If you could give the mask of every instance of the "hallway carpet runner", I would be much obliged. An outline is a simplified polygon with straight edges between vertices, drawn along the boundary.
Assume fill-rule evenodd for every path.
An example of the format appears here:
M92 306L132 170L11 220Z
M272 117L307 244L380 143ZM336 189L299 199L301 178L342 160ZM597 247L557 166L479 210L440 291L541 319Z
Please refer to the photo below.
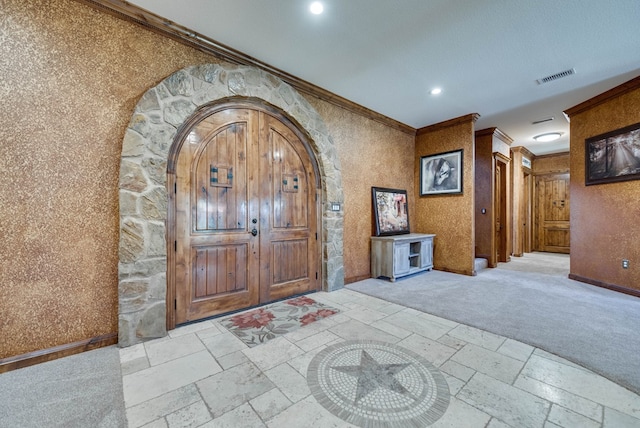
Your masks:
M219 323L250 347L258 345L312 323L323 319L339 312L339 310L318 302L306 296L301 296L237 314L221 320Z

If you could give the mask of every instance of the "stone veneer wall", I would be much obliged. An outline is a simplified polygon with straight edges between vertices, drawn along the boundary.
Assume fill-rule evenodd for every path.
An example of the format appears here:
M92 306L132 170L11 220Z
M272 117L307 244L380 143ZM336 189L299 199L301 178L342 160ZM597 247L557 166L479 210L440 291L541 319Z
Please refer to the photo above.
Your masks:
M238 96L259 98L279 108L299 123L311 137L311 144L320 169L322 185L322 253L323 289L330 292L344 286L343 253L343 212L330 212L327 201L336 201L344 204L340 163L334 144L322 119L315 110L298 92L275 76L256 68L222 63L194 66L178 71L144 94L137 105L124 137L120 170L119 319L119 346L128 346L144 340L166 335L166 281L167 259L166 249L167 191L167 158L178 128L199 106L224 98Z

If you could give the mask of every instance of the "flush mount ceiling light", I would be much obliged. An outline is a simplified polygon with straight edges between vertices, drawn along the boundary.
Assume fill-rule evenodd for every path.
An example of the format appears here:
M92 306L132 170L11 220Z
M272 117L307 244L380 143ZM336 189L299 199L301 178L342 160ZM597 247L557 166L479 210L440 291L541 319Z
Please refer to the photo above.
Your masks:
M560 138L561 137L561 133L557 132L549 132L551 133L546 133L538 135L533 137L534 140L538 142L549 142L554 141Z
M442 89L440 88L433 88L430 92L431 95L437 95L441 93L442 91Z
M316 2L311 3L310 8L311 13L318 15L322 13L324 8L322 3L318 1L314 1Z

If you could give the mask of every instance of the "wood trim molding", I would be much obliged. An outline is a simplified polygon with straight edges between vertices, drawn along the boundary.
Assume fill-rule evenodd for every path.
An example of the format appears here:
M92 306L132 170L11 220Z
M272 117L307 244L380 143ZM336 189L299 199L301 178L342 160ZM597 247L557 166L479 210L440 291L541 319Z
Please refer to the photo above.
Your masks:
M586 101L564 111L569 117L576 115L608 101L640 88L640 76L639 76L624 83L608 91L598 95Z
M390 118L317 86L258 60L241 52L169 20L126 2L122 0L75 0L78 2L110 14L122 19L142 26L154 32L211 55L221 60L240 65L247 65L262 69L278 77L299 91L380 123L413 136L416 132L415 128Z
M488 128L481 130L475 132L476 137L481 136L491 135L499 139L505 143L510 146L513 142L513 139L506 134L497 127L491 127L493 128Z
M515 146L517 147L512 147L511 150L513 152L520 153L524 156L528 158L529 158L532 162L534 158L538 157L528 150L526 147L522 146Z
M588 278L573 274L569 274L568 277L573 280L608 289L625 294L640 298L640 290L632 289L608 283L601 281Z
M539 159L552 158L563 156L570 156L570 152L568 151L564 152L560 152L547 154L541 155L535 155L535 159Z
M492 153L496 161L500 161L505 164L510 164L511 160L510 158L499 152L494 152Z
M435 270L452 273L469 276L476 276L478 272L474 269L469 270L451 269L450 268L434 266L433 269Z
M480 114L476 113L472 113L460 117L437 123L432 125L417 129L416 132L416 136L425 134L443 129L454 126L465 124L470 122L474 123L480 118Z
M345 285L348 284L357 282L372 278L374 278L369 274L367 275L360 275L347 278L346 277L344 281Z
M4 373L10 371L72 355L91 350L116 344L118 343L118 333L110 333L108 334L99 336L67 344L61 345L16 356L0 359L0 373Z

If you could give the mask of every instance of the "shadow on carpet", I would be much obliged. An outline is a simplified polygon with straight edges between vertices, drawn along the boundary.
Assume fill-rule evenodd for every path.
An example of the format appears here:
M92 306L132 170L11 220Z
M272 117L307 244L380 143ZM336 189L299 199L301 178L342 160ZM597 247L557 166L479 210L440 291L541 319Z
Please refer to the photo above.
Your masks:
M380 279L370 279L350 284L346 288L516 340L543 349L589 369L640 395L640 338L640 299L620 293L571 280L564 276L512 271L498 268L485 270L473 277L438 271L433 271L399 280L393 283Z
M125 411L119 353L117 347L110 346L0 374L0 427L40 428L44 427L87 428L122 428L127 426Z

